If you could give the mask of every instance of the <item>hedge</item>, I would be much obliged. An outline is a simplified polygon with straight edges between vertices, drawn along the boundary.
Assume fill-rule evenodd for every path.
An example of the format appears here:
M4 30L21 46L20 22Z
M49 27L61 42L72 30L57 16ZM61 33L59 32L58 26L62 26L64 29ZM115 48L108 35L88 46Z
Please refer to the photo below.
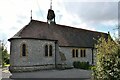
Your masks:
M89 62L85 62L75 61L73 63L74 68L83 69L89 69L90 65L89 66Z

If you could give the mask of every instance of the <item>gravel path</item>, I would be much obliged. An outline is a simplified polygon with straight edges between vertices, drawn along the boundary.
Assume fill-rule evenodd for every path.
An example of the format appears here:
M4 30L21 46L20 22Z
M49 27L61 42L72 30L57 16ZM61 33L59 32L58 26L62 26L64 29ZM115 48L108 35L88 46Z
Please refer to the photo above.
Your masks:
M48 70L44 71L46 70L42 71L32 72L16 73L12 73L13 76L11 77L16 78L77 78L90 79L91 77L91 71L89 70L73 69L68 69L66 70Z
M2 79L2 68L0 68L0 80Z
M66 79L70 80L74 79L72 80L77 80L75 79L80 80L90 80L92 71L88 70L76 69L67 69L65 70L45 70L33 72L28 72L16 73L12 73L12 77L11 78L13 79L16 78L23 78L20 80L24 80L25 79L26 80L28 77L28 80L32 80L36 79L40 80L39 79L41 80L42 78L46 80L47 79L51 78L55 80L57 80L54 78L60 78L60 80L61 80L62 77L62 80ZM2 70L2 78L6 78L8 80L12 80L10 79L8 79L9 77L10 76L11 76L11 74L8 70L4 70L3 72ZM1 80L6 80L6 79L3 79Z

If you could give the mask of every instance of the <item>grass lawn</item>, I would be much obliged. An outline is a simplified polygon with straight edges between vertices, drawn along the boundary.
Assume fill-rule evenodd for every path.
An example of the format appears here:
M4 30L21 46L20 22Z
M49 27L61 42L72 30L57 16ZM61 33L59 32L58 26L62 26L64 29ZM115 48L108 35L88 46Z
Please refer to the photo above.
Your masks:
M9 67L11 65L9 64L5 64L5 67Z
M1 67L3 68L8 67L11 65L9 64L3 64L5 65Z

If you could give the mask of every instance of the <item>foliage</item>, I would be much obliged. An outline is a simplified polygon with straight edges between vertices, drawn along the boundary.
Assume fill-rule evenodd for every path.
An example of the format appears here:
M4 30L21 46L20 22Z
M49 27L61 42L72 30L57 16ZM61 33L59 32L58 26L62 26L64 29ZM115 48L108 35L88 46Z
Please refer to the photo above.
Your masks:
M119 57L120 53L119 50L120 52L120 50L118 46L119 45L116 45L114 41L113 41L109 36L107 40L103 37L102 37L98 40L98 44L96 46L97 50L96 59L96 65L93 69L93 75L95 80L120 80L120 55Z
M0 60L3 68L5 64L9 64L9 55L7 51L7 48L6 50L4 45L3 47L3 43L1 44L0 45Z
M1 60L5 63L3 64L9 64L9 53L8 55L7 49L4 49L2 52L2 56L3 60Z
M2 63L2 46L0 44L0 66Z
M73 64L74 68L83 69L89 69L89 65L90 67L89 62L86 62L74 61Z

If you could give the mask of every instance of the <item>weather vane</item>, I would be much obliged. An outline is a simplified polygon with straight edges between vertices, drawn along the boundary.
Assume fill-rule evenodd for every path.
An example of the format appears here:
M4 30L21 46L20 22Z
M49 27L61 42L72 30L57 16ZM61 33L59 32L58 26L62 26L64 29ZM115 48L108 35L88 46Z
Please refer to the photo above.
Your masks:
M32 9L31 11L31 21L32 19Z
M50 0L50 9L52 9L52 0Z

